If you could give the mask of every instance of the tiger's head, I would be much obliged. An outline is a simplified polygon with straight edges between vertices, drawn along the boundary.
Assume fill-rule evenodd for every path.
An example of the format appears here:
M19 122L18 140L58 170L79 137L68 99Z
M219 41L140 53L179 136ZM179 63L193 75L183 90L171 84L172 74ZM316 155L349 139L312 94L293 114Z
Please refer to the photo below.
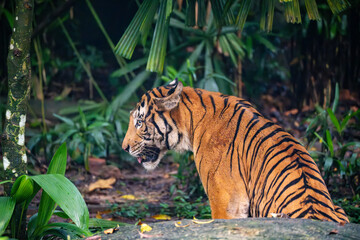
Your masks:
M154 169L168 150L173 149L181 142L182 135L179 130L175 121L171 116L170 111L178 107L183 86L181 82L174 80L165 86L159 87L149 91L142 96L141 100L130 113L129 126L125 137L122 144L122 148L133 156L137 158L138 161L145 169L150 170Z

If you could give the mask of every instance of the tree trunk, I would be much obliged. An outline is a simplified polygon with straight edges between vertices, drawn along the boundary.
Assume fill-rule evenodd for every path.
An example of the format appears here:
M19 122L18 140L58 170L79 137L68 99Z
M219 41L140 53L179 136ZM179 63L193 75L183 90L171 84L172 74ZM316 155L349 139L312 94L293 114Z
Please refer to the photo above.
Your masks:
M14 26L11 37L7 62L8 72L8 98L4 131L2 138L3 162L5 179L14 180L19 176L27 173L26 168L27 158L25 146L25 127L27 107L27 102L30 90L31 69L30 62L30 49L32 30L32 21L34 0L17 0L16 6ZM19 229L19 234L12 232L12 234L16 234L19 239L25 239L25 228L20 225L27 221L21 221L27 214L21 214L22 209L17 205L11 224L12 229ZM6 193L9 195L11 186L9 184L5 186Z

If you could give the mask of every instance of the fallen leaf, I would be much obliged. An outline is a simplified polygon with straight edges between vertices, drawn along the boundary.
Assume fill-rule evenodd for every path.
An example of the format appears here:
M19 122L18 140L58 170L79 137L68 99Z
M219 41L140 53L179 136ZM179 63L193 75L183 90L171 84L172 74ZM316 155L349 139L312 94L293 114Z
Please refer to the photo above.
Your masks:
M189 224L185 225L181 225L181 224L180 220L179 222L175 222L175 226L178 227L187 227L191 225Z
M336 229L334 229L330 231L329 235L336 234L338 234L338 230Z
M157 220L171 220L171 217L167 215L163 214L158 214L151 217Z
M342 222L341 223L340 221L339 226L345 226L343 225L348 224L344 221Z
M85 239L86 240L101 240L101 236L97 235L96 236L92 236Z
M95 182L90 184L89 188L89 192L90 192L96 189L111 189L112 187L111 185L115 183L116 181L116 179L112 177L113 178L105 179L99 179L99 180Z
M142 224L141 225L141 229L140 227L141 233L146 232L150 232L152 229L150 226L144 223Z
M270 213L270 215L274 218L288 218L290 217L286 214L282 213Z
M112 234L114 232L114 228L112 228L104 230L104 233L107 234Z
M153 235L145 234L138 231L139 234L141 238L148 238L159 237L163 235L164 234L159 234Z
M98 219L102 219L101 213L99 212L97 212L96 217Z
M121 197L121 198L129 200L136 200L137 198L133 195L124 195L122 196Z
M214 219L202 221L197 219L194 217L193 218L192 222L198 224L206 224L210 223L214 221Z

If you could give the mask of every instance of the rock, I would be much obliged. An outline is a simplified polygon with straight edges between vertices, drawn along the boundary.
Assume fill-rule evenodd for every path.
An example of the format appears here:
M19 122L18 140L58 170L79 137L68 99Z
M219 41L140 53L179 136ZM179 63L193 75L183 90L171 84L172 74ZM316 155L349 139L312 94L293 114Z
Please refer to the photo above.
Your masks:
M179 221L168 221L149 224L152 228L152 231L144 233L147 237L152 236L153 239L315 239L360 239L360 225L356 224L348 224L342 225L337 223L331 222L303 219L252 218L252 219L215 220L214 222L206 224L196 224L191 220L182 220L181 223L182 226L189 224L189 227L176 227L175 223ZM101 239L140 239L140 226L121 226L118 231L108 235L101 233Z

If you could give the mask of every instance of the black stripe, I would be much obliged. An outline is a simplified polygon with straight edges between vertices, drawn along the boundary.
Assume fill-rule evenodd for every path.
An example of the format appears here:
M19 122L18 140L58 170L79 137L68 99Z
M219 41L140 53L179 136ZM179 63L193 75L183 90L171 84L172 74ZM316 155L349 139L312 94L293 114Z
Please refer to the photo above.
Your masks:
M162 92L161 88L158 87L156 88L162 97L165 97Z
M243 115L245 111L245 109L243 109L239 115L239 116L235 132L233 139L229 146L227 153L228 154L230 150L231 147L232 149L230 160L230 175L232 172L232 162L234 150L236 137L237 137L241 121Z
M211 94L210 97L213 108L214 112L213 116L214 115L215 117L216 109L216 108L214 100Z
M201 136L200 139L198 147L195 155L197 155L198 152L200 148L202 139L206 131L206 129Z
M193 104L188 95L183 91L184 92L182 92L188 101L192 104Z

